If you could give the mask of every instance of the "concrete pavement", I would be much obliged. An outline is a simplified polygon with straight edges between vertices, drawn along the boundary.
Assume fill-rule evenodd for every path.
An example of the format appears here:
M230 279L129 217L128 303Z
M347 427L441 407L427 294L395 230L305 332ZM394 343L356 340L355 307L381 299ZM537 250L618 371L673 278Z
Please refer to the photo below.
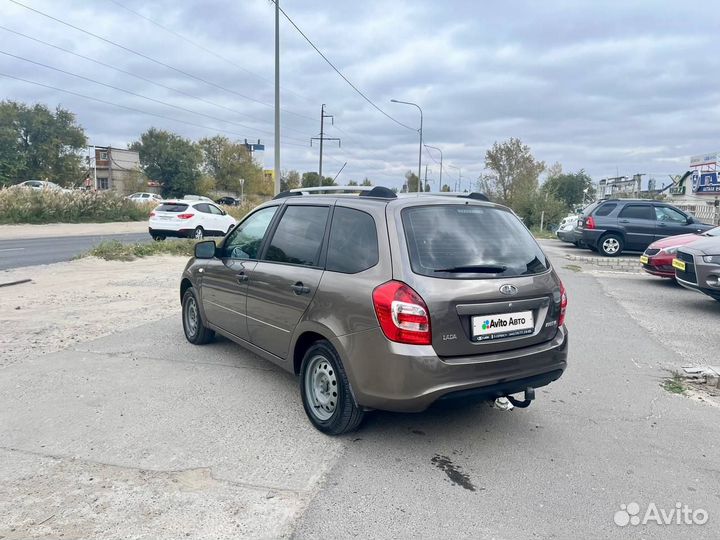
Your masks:
M0 535L10 538L45 537L146 538L354 538L716 538L720 507L720 409L666 392L660 385L667 366L684 362L675 350L637 320L615 296L616 284L601 274L565 271L558 254L553 258L569 292L570 366L562 379L538 391L537 400L529 409L502 413L483 404L437 407L420 414L372 413L358 433L331 439L315 431L304 417L295 378L223 339L198 349L184 341L179 315L48 355L34 356L0 370L0 434ZM707 525L615 525L613 515L630 502L639 502L642 514L651 502L670 512L678 502L709 513Z

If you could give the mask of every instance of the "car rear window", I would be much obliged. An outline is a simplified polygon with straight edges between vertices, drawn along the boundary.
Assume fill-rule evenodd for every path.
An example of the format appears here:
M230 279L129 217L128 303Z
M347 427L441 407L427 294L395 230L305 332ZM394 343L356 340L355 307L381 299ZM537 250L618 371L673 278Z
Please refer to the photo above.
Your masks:
M607 216L617 207L617 203L607 203L600 206L594 213L595 216Z
M629 204L620 211L619 218L633 219L656 220L655 213L652 206L648 205Z
M163 203L155 210L157 211L170 212L179 213L187 210L188 206L187 204L173 203Z
M357 273L368 269L376 265L379 259L378 242L375 222L371 215L359 210L341 207L335 207L328 246L326 269L333 272L350 273Z
M514 214L500 208L470 205L437 205L405 208L401 214L413 272L422 275L446 278L483 278L508 277L541 273L549 269L549 263L534 238Z

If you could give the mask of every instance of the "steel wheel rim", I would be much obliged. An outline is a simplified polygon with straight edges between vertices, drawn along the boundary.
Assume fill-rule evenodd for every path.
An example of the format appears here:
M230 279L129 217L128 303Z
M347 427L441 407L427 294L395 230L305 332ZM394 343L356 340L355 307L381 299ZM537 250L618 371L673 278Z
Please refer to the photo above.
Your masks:
M195 231L194 237L197 239L202 239L203 237L203 232L201 228L197 228Z
M617 252L619 248L619 242L614 238L607 238L603 243L603 248L606 253L613 254Z
M305 379L304 383L306 395L309 401L310 409L315 417L322 421L326 421L331 418L337 408L338 394L338 384L336 371L330 362L323 355L316 355L311 358L307 369L305 373Z
M199 323L199 314L196 301L191 295L186 302L185 317L186 327L189 335L193 337L197 334Z

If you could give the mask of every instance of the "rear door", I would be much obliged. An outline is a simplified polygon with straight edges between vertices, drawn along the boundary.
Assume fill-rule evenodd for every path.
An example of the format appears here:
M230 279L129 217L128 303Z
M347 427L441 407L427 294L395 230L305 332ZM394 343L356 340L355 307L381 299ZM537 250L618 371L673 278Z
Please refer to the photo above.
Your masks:
M629 249L643 250L654 241L656 232L656 218L653 206L649 203L631 203L624 206L618 214L618 224L625 232L625 247Z
M655 238L656 240L675 235L684 234L691 232L695 232L695 228L690 226L686 215L671 207L663 205L655 205L655 213L657 221Z
M323 273L323 248L328 228L329 206L297 204L287 205L266 247L259 263L250 273L247 306L248 334L252 343L281 358L286 358L292 333L314 296Z
M248 339L246 316L247 289L250 272L255 268L262 244L278 206L271 206L259 210L248 216L224 241L218 249L218 257L209 260L203 271L202 288L202 303L207 318L210 323L242 339Z
M560 290L546 257L530 233L514 214L506 209L489 205L449 204L426 206L411 206L401 210L400 239L405 241L400 253L408 262L400 261L394 268L394 276L410 285L424 299L430 314L432 344L438 355L444 357L476 355L514 349L550 340L556 335L559 312Z

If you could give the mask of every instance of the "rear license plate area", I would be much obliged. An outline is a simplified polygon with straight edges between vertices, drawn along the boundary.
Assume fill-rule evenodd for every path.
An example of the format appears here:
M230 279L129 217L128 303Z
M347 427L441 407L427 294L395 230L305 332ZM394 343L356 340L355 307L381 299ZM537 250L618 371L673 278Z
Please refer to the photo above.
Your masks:
M498 314L477 316L473 316L471 320L472 340L477 341L495 340L532 334L534 331L534 319L533 312L529 310L520 312Z

